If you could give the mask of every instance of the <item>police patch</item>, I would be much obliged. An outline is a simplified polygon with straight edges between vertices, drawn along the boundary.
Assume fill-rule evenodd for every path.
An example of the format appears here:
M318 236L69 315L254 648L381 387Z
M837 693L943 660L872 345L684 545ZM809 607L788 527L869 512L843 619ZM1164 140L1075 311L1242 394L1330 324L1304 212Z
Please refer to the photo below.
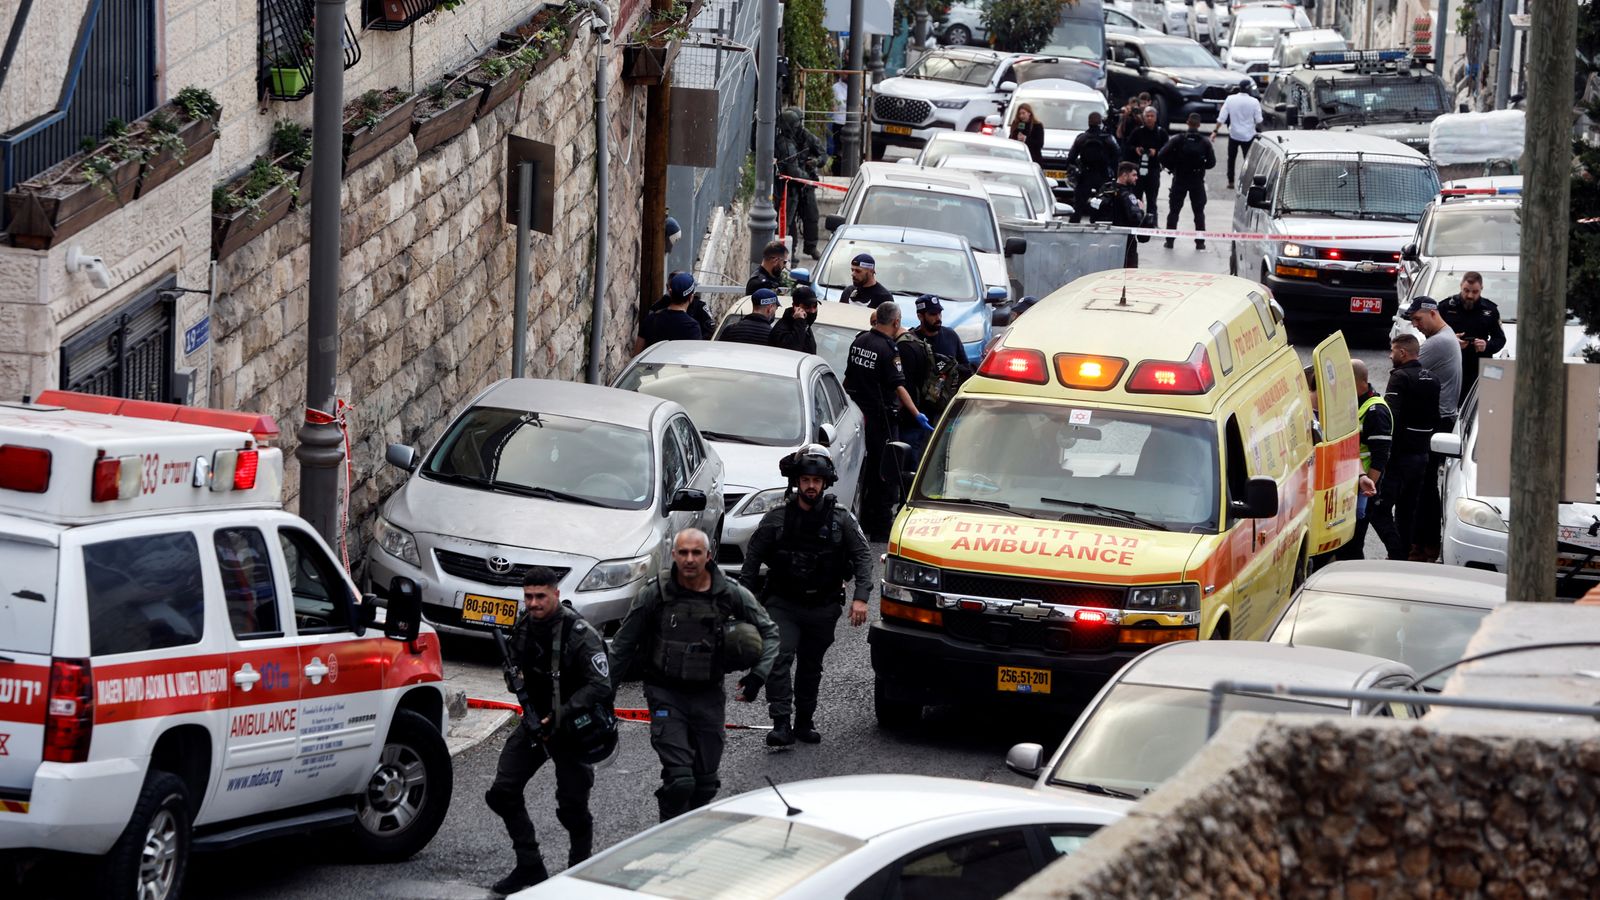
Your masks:
M591 658L591 664L597 674L603 677L609 677L609 663L607 655L603 652L597 652Z

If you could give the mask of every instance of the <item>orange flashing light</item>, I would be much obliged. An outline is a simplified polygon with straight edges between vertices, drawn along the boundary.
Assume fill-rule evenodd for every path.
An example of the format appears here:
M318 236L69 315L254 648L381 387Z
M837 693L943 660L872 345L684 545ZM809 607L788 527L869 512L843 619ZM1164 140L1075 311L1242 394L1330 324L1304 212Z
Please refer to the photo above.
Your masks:
M1274 268L1275 274L1282 276L1312 279L1316 279L1319 273L1316 269L1286 265L1281 263L1277 263Z
M1148 360L1140 363L1134 370L1124 390L1132 393L1181 394L1197 395L1207 393L1216 384L1205 346L1198 343L1188 359L1183 361L1170 361Z
M1058 379L1064 386L1081 389L1101 391L1110 389L1116 385L1127 365L1124 359L1082 354L1062 353L1054 357Z
M1049 382L1043 353L1037 350L996 348L986 355L980 364L978 374L989 378L1039 385Z
M1127 645L1151 645L1184 641L1198 640L1198 627L1176 628L1124 627L1119 630L1119 643Z
M937 610L926 609L914 606L910 604L885 598L881 598L880 603L880 615L884 617L901 619L937 627L942 627L942 613Z

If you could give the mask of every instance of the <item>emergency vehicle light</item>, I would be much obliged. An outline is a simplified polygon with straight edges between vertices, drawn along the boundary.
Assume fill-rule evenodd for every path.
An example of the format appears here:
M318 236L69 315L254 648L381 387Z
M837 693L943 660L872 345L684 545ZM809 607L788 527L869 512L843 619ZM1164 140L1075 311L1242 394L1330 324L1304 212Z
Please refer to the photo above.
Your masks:
M70 763L85 762L89 757L94 717L93 680L90 662L85 659L55 659L52 663L43 745L43 760L49 762Z
M72 410L175 422L248 432L263 446L274 446L280 434L275 421L270 415L185 406L178 404L131 400L70 391L48 390L40 393L35 402L42 406L57 406Z
M1329 65L1343 65L1365 63L1397 62L1410 56L1410 51L1405 49L1378 50L1315 51L1307 55L1303 63L1308 66Z
M1037 350L1023 349L1001 349L997 348L986 355L980 365L978 374L997 379L1040 385L1047 384L1048 378L1043 353Z
M1109 620L1109 615L1103 611L1080 609L1074 612L1074 621L1080 624L1106 624Z
M1064 386L1092 390L1108 390L1116 385L1127 365L1125 359L1082 354L1062 353L1055 356L1057 377Z
M1504 186L1500 187L1466 188L1452 188L1440 190L1440 197L1444 199L1479 196L1520 196L1522 192L1521 186Z
M141 457L134 455L121 457L100 457L94 462L90 501L95 502L132 499L138 495L142 487L143 470Z
M250 490L255 487L258 465L258 450L242 450L237 453L232 486L234 490Z
M0 488L31 493L44 493L48 488L51 471L51 454L48 449L11 445L0 445Z
M1202 344L1197 344L1188 359L1183 361L1171 361L1149 360L1142 362L1134 369L1125 390L1131 393L1188 394L1203 394L1210 390L1215 384L1208 354Z

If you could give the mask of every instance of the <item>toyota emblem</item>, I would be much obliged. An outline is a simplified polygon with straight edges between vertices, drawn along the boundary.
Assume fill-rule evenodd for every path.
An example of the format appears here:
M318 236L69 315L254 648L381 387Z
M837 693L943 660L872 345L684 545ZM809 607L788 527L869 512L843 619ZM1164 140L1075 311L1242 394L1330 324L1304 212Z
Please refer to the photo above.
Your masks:
M488 568L492 573L499 574L505 574L510 572L512 568L512 563L506 558L502 556L491 556L487 561Z

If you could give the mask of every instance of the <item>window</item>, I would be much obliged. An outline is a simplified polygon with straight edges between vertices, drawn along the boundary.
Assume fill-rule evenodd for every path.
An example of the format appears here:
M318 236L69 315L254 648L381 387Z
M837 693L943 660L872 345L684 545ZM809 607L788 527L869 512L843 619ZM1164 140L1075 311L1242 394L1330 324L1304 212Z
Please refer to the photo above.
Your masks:
M864 251L874 257L879 282L897 287L922 284L940 286L939 295L948 300L971 301L981 297L980 286L969 255L958 249L923 246L914 244L842 238L823 262L821 271L813 273L822 287L842 287L851 284L849 260ZM919 211L917 198L924 197L933 203L940 195L912 191L891 193L886 189L877 189L870 193L857 220L871 224L892 224L919 228L936 221L954 228L956 223L942 219L932 209ZM982 203L981 209L953 208L972 212L962 221L975 228L993 230L993 214L987 201L944 195L960 203Z
M842 388L836 376L831 372L825 372L822 376L822 385L828 395L830 404L834 411L836 417L842 417L847 409L847 402Z
M156 402L185 401L174 388L174 304L166 290L177 283L170 276L144 294L122 305L61 342L60 385L62 389Z
M352 627L348 615L351 597L341 571L310 534L295 528L279 528L279 536L292 588L296 621L300 633L317 633L342 630Z
M688 474L682 450L670 427L663 436L663 501L670 503L675 493L687 484Z
M684 455L687 473L691 477L698 471L705 458L705 452L698 433L688 419L681 415L671 420L671 428L678 438Z
M1037 871L1038 867L1028 847L1025 833L1019 829L964 837L910 857L901 865L899 875L889 894L904 900L987 900L1005 895Z
M812 416L813 432L823 424L833 424L836 414L830 405L828 397L821 378L812 380Z
M690 471L697 470L705 455L699 439L703 435L708 440L775 446L790 446L800 440L803 422L797 383L793 377L752 373L734 369L672 363L641 363L631 367L616 387L680 403L693 419L692 423L678 416L670 426L679 433Z
M137 536L86 545L83 550L90 629L90 652L94 656L128 653L199 643L204 633L204 585L196 538L188 531L165 534Z
M1078 851L1098 829L1100 826L1051 824L1043 826L1046 839L1045 848L1047 855L1052 857L1069 855Z
M254 528L226 528L215 531L214 543L228 615L234 635L240 638L280 637L283 633L279 618L277 597L267 545L260 531Z

